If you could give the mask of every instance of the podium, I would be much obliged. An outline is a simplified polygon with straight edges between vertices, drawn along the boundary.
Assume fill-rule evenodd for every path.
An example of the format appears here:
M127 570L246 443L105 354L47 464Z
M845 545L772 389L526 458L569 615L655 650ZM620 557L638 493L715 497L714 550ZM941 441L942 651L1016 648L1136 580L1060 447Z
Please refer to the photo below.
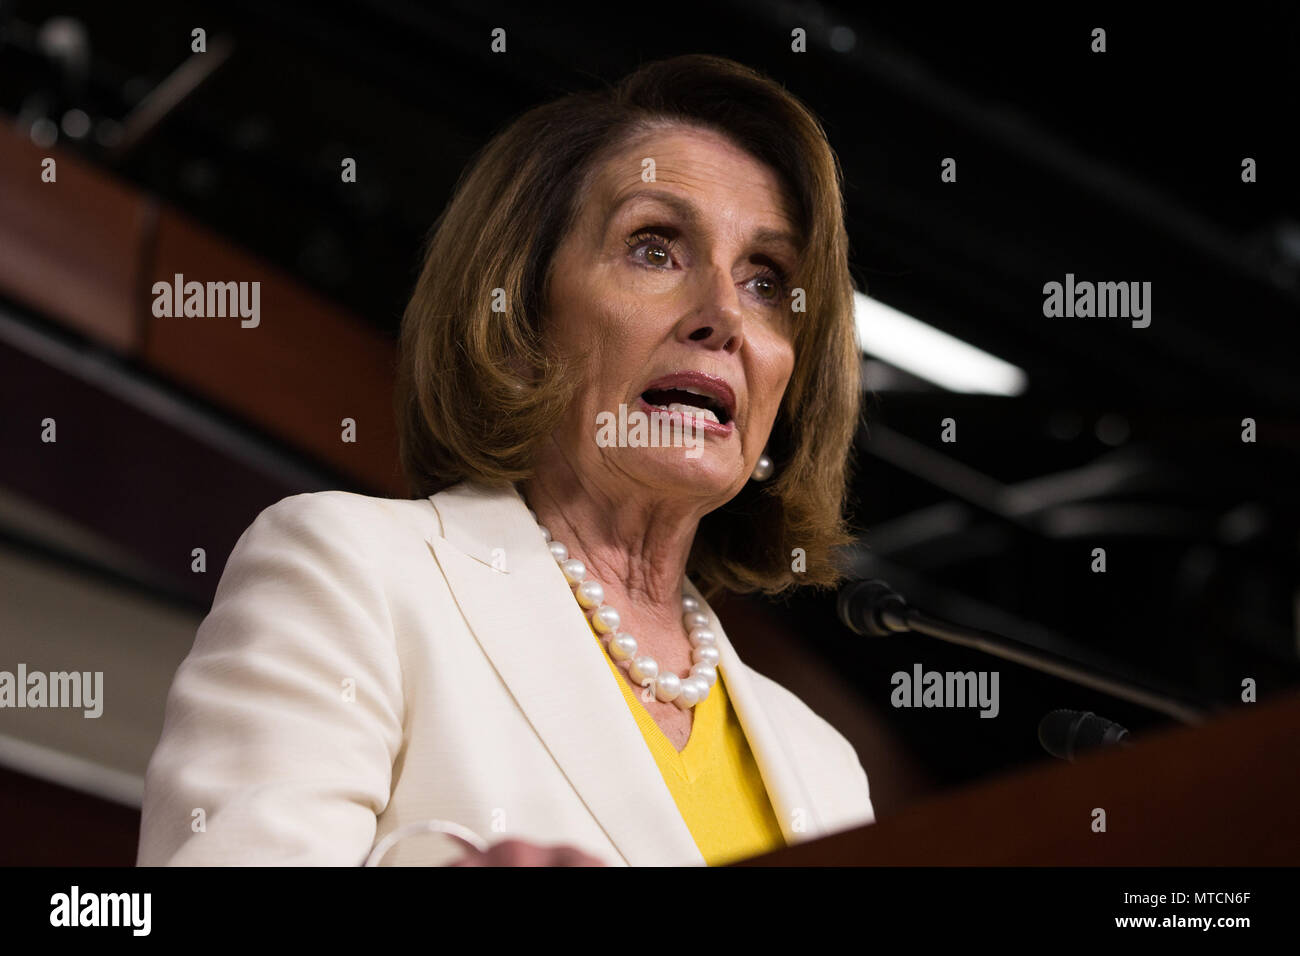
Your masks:
M1164 729L1135 739L1133 747L1093 751L1068 764L1045 757L1046 764L934 798L877 822L738 862L734 866L995 866L1014 865L1115 866L1300 866L1300 693L1269 703L1239 705L1199 726ZM1094 830L1097 809L1104 810L1105 831Z

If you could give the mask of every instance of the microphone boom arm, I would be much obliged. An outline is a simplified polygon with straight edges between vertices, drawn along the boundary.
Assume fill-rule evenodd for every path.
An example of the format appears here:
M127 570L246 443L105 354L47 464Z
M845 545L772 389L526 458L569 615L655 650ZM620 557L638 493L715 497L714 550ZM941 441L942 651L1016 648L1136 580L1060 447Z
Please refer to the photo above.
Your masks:
M915 632L1001 658L1167 715L1185 724L1196 725L1204 722L1206 716L1201 710L1133 683L1088 670L1061 656L994 633L948 621L911 607L882 580L852 582L840 592L838 604L840 619L857 633L878 636L896 633Z

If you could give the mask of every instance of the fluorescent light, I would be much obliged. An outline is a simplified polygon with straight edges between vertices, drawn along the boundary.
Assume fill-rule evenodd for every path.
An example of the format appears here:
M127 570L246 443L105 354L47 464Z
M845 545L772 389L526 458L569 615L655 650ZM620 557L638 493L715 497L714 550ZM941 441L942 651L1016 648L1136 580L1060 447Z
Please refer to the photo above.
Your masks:
M1023 370L855 290L854 297L855 322L860 346L864 352L950 391L1015 396L1026 390L1028 378Z

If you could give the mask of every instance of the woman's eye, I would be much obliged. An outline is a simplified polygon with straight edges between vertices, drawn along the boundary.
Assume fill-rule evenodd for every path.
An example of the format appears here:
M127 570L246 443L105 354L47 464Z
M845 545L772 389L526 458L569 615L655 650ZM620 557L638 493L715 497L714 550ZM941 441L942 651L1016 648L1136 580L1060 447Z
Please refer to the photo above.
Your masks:
M784 277L773 271L764 271L755 277L754 281L760 297L771 302L777 302L784 298L786 283Z
M650 265L658 267L663 267L672 263L672 252L677 237L668 235L662 232L650 230L641 230L626 240L627 246L634 252L644 246L645 250L643 260Z

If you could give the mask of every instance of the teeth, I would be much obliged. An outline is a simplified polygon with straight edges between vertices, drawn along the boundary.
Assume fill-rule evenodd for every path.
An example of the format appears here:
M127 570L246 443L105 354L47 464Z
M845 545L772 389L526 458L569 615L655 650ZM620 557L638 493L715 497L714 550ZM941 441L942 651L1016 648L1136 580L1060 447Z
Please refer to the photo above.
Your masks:
M695 417L699 417L715 423L720 423L715 413L708 409L680 403L670 403L667 407L668 410L677 412ZM698 394L693 391L692 394Z
M718 399L712 394L701 391L688 387L679 387L679 390L702 397L713 400L718 404L723 404L720 399Z

